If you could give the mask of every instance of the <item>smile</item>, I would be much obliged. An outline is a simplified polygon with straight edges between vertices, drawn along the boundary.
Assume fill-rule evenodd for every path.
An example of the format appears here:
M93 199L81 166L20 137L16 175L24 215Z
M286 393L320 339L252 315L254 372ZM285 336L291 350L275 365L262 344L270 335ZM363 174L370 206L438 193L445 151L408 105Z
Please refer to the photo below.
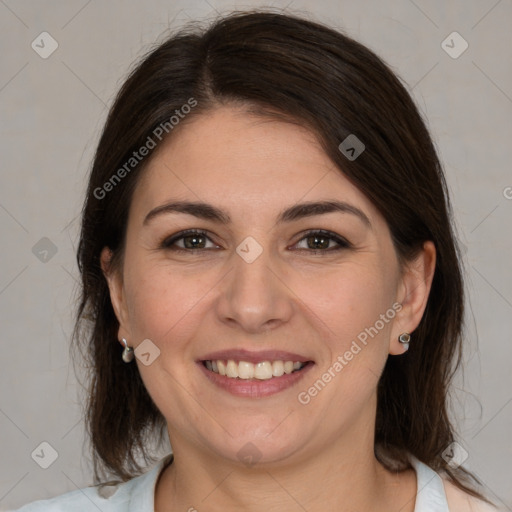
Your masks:
M207 360L203 362L204 366L211 372L233 379L240 379L247 380L252 379L267 380L300 371L307 363L298 361L285 361L281 360L269 361L263 361L255 363L244 361L236 361L232 359L224 360Z
M254 351L235 348L204 354L196 360L196 364L208 381L218 389L235 396L247 398L260 398L269 397L297 385L300 380L304 379L305 375L316 366L316 362L306 355L273 349Z

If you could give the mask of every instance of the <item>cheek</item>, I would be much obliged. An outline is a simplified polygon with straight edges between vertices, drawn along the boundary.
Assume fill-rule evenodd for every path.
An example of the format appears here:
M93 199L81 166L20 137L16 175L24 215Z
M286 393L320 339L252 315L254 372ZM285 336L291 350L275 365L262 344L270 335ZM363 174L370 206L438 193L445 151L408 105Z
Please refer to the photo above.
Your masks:
M388 356L389 346L389 334L396 312L393 308L395 295L393 279L377 265L359 265L353 264L346 266L343 272L332 272L329 278L319 279L309 289L308 307L313 311L316 318L316 326L323 329L323 338L327 356L322 362L315 378L307 383L301 396L303 400L316 400L316 406L320 408L323 414L339 418L355 418L360 410L373 405L372 398Z
M297 282L293 285L298 291L297 295L304 297L304 301L307 307L318 319L317 324L323 323L326 337L332 350L343 351L362 333L371 328L377 323L378 333L384 337L389 331L392 318L386 317L384 323L381 318L392 306L395 297L394 292L395 288L392 273L383 269L378 263L358 262L354 262L315 276L315 279L305 280L301 283ZM373 338L377 338L372 329Z
M147 262L139 262L131 266L134 270L128 277L126 281L126 290L131 328L135 336L139 339L149 338L158 345L167 339L176 339L172 332L180 333L194 315L194 310L201 310L201 303L207 299L206 292L213 287L214 281L209 285L206 279L197 274L187 277L187 272L177 272L161 265L151 264Z

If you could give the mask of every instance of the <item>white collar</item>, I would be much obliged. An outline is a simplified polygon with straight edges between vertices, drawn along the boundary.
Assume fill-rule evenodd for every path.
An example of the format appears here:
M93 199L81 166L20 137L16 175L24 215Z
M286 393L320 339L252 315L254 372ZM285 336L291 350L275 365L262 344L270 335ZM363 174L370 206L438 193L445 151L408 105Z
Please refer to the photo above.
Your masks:
M447 500L443 482L439 474L428 466L417 459L413 456L408 457L416 473L417 479L417 492L414 512L449 512Z

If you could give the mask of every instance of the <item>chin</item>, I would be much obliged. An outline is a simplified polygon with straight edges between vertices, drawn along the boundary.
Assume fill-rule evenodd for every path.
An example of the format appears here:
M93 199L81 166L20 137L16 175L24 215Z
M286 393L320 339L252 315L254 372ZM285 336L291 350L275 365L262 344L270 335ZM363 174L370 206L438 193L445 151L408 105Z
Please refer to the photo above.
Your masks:
M300 434L285 421L282 425L278 425L284 418L274 419L266 416L265 425L258 421L239 423L235 425L231 424L228 433L221 429L217 438L213 437L210 431L205 439L211 451L218 453L220 457L226 458L231 461L241 463L249 467L264 464L276 464L285 461L296 453L305 444L304 427L300 429Z

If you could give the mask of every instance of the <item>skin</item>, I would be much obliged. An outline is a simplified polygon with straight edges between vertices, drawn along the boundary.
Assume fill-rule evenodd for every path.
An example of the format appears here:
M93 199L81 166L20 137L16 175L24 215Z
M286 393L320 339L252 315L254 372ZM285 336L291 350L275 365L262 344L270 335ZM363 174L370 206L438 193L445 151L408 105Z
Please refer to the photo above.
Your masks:
M414 511L416 479L413 469L393 475L375 459L373 442L377 383L389 354L398 355L405 352L397 337L403 332L412 333L421 320L430 289L435 263L435 247L427 241L415 260L401 268L385 220L369 200L336 169L310 132L296 125L249 115L241 108L221 106L186 123L158 148L135 191L130 208L124 258L120 268L109 268L110 250L103 249L102 264L119 324L119 336L135 347L149 338L161 353L148 367L135 359L148 392L166 419L175 461L162 472L155 491L155 511L199 510L294 511L357 510ZM195 362L210 351L238 348L250 350L280 349L304 355L316 364L295 386L265 398L236 397L210 383ZM402 308L306 406L296 399L329 369L338 356L344 354L360 332L372 325L397 302ZM361 210L369 218L371 228L351 213L334 212L276 224L280 211L299 202L340 199ZM161 214L143 224L149 211L171 200L203 201L225 210L233 220L228 226L182 213ZM182 253L160 246L162 240L192 227L209 233L195 245L200 249ZM350 241L351 247L332 252L338 245L332 238L327 249L314 253L304 231L326 229ZM250 264L234 250L248 235L254 238L264 251ZM256 446L261 458L249 467L237 454L248 442ZM175 243L183 248L183 238Z

